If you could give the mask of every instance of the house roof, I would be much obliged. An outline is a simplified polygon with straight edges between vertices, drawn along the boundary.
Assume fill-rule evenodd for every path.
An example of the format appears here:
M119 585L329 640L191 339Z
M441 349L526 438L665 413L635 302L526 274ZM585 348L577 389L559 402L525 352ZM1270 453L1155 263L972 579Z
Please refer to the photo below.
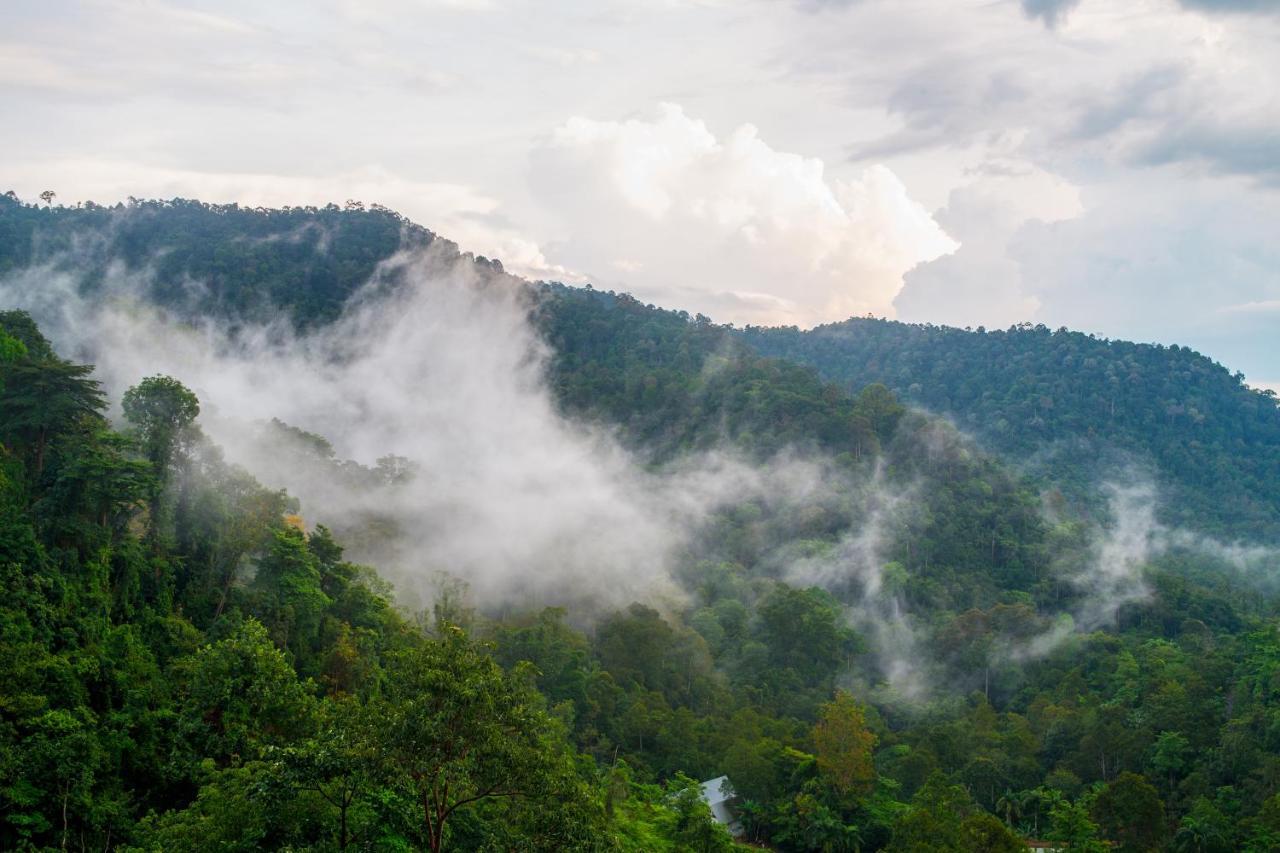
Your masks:
M734 797L731 785L726 775L702 783L702 798L710 805L726 802Z

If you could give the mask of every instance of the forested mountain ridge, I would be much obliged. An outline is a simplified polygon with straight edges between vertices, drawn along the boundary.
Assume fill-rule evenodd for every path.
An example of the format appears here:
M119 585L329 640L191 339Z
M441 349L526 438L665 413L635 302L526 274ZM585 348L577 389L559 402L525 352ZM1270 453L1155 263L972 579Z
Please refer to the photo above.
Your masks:
M946 415L1015 462L1037 456L1053 478L1060 481L1096 475L1095 459L1113 466L1128 456L1156 473L1169 492L1165 508L1170 520L1231 536L1276 539L1280 532L1280 406L1273 392L1250 389L1240 375L1187 348L1102 339L1084 333L1025 324L1005 330L975 330L857 318L809 330L746 328L741 337L762 353L814 366L826 378L855 389L876 381L887 385L905 400Z
M432 233L383 208L327 206L323 208L251 209L233 205L208 205L195 200L143 201L109 208L91 204L68 209L24 205L11 196L0 196L0 273L32 266L72 269L85 287L95 287L111 274L115 265L146 272L150 296L160 304L199 315L232 319L256 312L284 310L301 327L335 319L352 293L368 281L378 264L399 250L426 247L436 239Z
M654 309L626 296L547 283L540 318L553 347L557 394L579 411L607 406L649 419L645 439L672 429L667 416L651 409L656 387L669 380L673 358L684 368L747 346L775 361L793 386L807 383L789 364L808 365L852 392L879 382L908 402L947 416L1013 463L1080 495L1109 471L1131 463L1154 478L1166 493L1161 512L1168 521L1229 538L1275 541L1280 532L1280 409L1272 392L1250 390L1239 375L1184 347L1140 344L1026 324L1005 330L967 330L857 318L803 332L793 328L732 330L679 312ZM92 287L121 267L144 272L150 299L183 314L234 320L283 312L302 328L333 321L348 300L394 253L433 246L447 256L464 257L454 244L378 205L267 210L183 200L143 201L120 207L43 208L0 196L0 272L38 265L75 267L82 287ZM642 387L572 388L565 377L584 382L576 367L583 354L653 366ZM474 258L480 274L503 276L500 262ZM629 335L625 345L610 336Z
M1273 850L1280 841L1276 592L1232 551L1188 536L1154 549L1141 495L1101 493L1102 522L1075 512L935 418L904 408L882 384L845 389L790 361L761 356L729 329L620 295L545 283L520 296L548 355L538 374L563 417L617 438L650 478L677 477L724 457L759 474L763 490L743 478L673 551L670 570L682 596L586 613L467 599L461 576L443 582L427 613L402 612L377 570L349 560L341 538L395 535L382 519L324 515L233 464L200 427L208 406L174 377L149 376L113 400L21 311L0 313L0 811L4 848L239 849L480 849L731 850L732 843L701 804L693 780L729 774L748 839L779 850L1023 850L1017 835L1052 838L1077 850ZM126 266L137 297L194 324L246 325L283 315L302 329L328 326L370 279L394 288L408 281L386 262L400 249L438 251L472 271L478 288L525 285L384 210L258 211L159 201L116 210L53 210L0 202L3 279L31 289L67 277L92 305ZM434 473L391 458L374 468L339 459L325 437L276 423L301 449L286 464L311 465L372 502L419 477L435 491Z

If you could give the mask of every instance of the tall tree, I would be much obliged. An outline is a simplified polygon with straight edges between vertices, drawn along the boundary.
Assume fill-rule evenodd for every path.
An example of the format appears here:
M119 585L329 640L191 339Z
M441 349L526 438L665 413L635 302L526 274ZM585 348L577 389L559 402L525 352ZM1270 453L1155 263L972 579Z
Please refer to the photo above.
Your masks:
M832 701L822 706L813 733L818 768L822 776L842 795L863 795L871 792L876 780L876 773L872 758L877 738L866 726L864 708L847 691L839 690Z

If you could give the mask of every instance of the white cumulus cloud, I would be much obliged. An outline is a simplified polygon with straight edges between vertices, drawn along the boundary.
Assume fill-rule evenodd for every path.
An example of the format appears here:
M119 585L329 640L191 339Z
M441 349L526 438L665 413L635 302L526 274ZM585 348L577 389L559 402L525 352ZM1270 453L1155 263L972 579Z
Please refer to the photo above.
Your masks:
M610 122L575 116L560 126L533 155L532 182L537 195L564 220L563 242L544 247L551 258L608 286L623 288L661 304L705 312L722 321L811 325L863 313L890 314L906 270L954 250L958 246L885 166L871 166L856 180L830 179L821 160L771 148L751 125L742 125L722 139L677 105L663 104L655 117Z

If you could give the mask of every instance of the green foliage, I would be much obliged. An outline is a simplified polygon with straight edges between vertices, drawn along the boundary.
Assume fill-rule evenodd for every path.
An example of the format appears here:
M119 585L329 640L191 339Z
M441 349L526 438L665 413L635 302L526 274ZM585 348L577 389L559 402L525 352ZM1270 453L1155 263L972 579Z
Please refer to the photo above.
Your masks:
M837 497L782 507L767 498L727 506L673 558L685 597L603 613L463 610L456 595L433 601L438 627L426 635L398 612L376 570L350 562L328 527L304 531L296 502L231 464L198 428L199 401L174 378L147 378L125 398L130 434L112 432L90 367L62 361L26 314L0 312L0 848L728 850L734 843L702 802L697 781L727 774L738 796L730 804L748 840L778 850L1016 850L1018 836L1058 839L1075 849L1280 850L1280 632L1273 587L1184 552L1154 559L1144 568L1151 595L1090 634L1069 621L1083 594L1058 574L1096 557L1087 514L1009 469L945 424L900 404L912 400L992 428L984 439L1019 459L1051 440L1062 451L1053 475L1080 492L1087 458L1105 442L1159 457L1181 490L1174 516L1200 511L1215 530L1270 530L1272 421L1263 399L1190 354L1026 329L983 335L854 322L868 348L805 356L846 388L748 348L826 336L729 330L620 295L547 284L533 290L534 319L554 349L547 376L565 413L603 422L656 467L690 449L725 446L762 460L793 446L825 457ZM185 202L143 203L122 210L30 208L0 199L0 269L55 260L77 230L111 227L103 249L133 265L156 262L151 300L183 316L244 319L261 307L287 311L299 326L325 322L393 250L436 240L384 210L258 211ZM905 652L862 626L867 585L860 572L832 572L822 590L785 582L796 565L844 566L848 544L896 494L911 494L910 510L876 515L879 602L909 611L916 642ZM372 468L340 460L325 438L274 422L300 455L325 462L342 488L358 490L408 476L408 462L388 457ZM927 691L911 703L886 688L880 657L908 653ZM477 274L510 283L493 263L477 261ZM92 292L103 272L91 258L85 285Z
M1185 347L1137 344L1025 324L1002 330L970 330L857 318L808 330L746 328L740 338L764 355L814 366L826 378L852 390L880 382L907 401L954 417L959 424L1014 460L1038 456L1048 478L1074 494L1082 494L1102 472L1132 457L1152 467L1171 493L1162 511L1173 522L1232 536L1276 539L1280 512L1280 409L1273 392L1253 390L1236 374Z

